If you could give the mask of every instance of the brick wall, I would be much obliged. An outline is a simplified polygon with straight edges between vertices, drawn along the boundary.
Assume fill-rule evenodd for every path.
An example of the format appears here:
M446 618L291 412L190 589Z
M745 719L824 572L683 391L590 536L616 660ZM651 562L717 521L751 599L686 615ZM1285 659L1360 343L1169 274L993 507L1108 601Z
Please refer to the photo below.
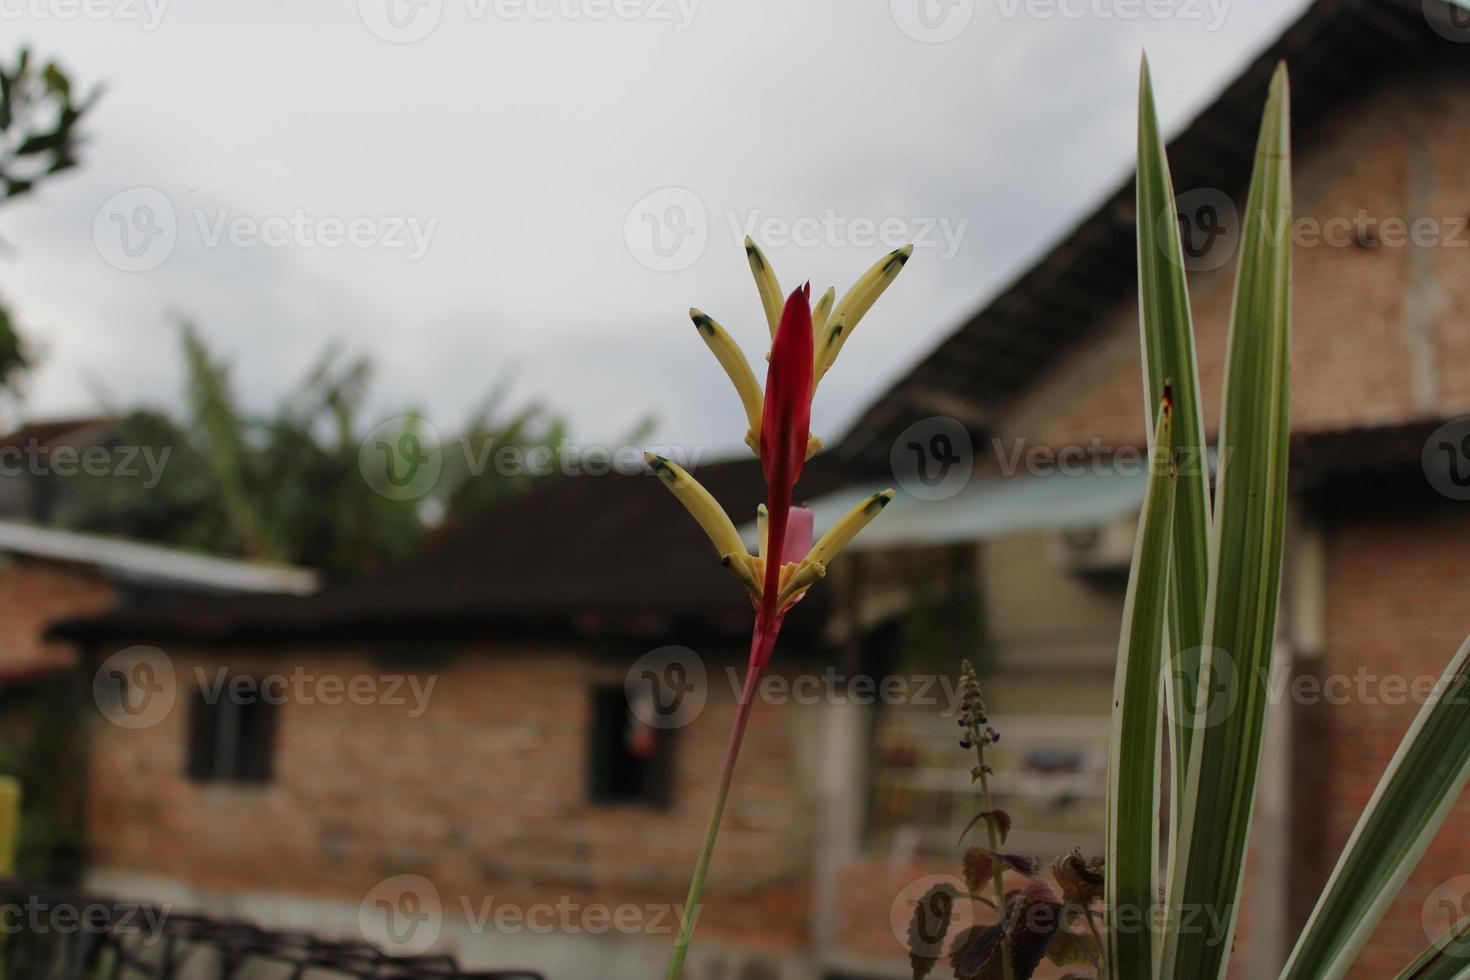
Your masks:
M50 624L62 618L98 613L110 608L115 600L115 590L107 580L92 570L78 566L21 558L0 559L0 677L23 677L67 667L75 663L75 653L68 644L44 641L43 633Z
M422 716L410 717L410 705L286 703L279 707L274 777L266 786L191 782L185 775L189 712L184 692L220 669L261 678L298 668L311 677L385 677L404 672L361 649L169 650L179 696L166 717L150 728L127 731L99 718L94 731L89 793L89 823L94 867L109 875L127 873L171 879L214 894L271 892L358 904L380 880L415 873L431 879L448 909L488 898L521 906L562 901L582 906L681 903L714 796L734 701L722 664L710 663L709 702L696 721L675 733L672 807L591 805L586 794L590 690L594 684L622 684L624 666L568 648L465 649L441 668L413 672L422 684L435 683ZM754 713L712 869L700 936L759 949L796 949L807 940L811 828L807 778L798 761L801 706L760 704Z
M1418 502L1389 511L1356 513L1335 522L1329 537L1327 650L1323 658L1311 667L1319 675L1348 675L1364 670L1372 696L1340 704L1323 703L1313 708L1315 741L1297 743L1299 770L1309 774L1315 799L1299 813L1298 828L1304 848L1320 843L1326 859L1311 863L1318 881L1301 881L1294 919L1304 917L1372 793L1383 770L1420 707L1379 678L1431 679L1438 676L1470 631L1470 514L1463 506L1432 508ZM1462 798L1391 908L1351 974L1364 979L1394 975L1434 937L1426 934L1426 902L1429 928L1450 926L1438 903L1446 898L1461 907L1470 891L1470 872L1470 799Z
M1296 247L1294 258L1292 389L1294 430L1313 431L1470 412L1470 331L1463 314L1470 305L1470 230L1460 227L1453 247ZM1342 109L1296 157L1294 179L1296 217L1319 222L1356 215L1361 208L1376 219L1429 217L1470 218L1470 85L1461 72L1406 80ZM1095 436L1107 446L1140 445L1144 432L1137 307L1133 301L1110 313L1090 338L1072 350L1001 418L998 434L1006 441L1021 437L1044 446L1088 445ZM1217 419L1234 273L1234 260L1217 270L1192 275L1190 285L1206 426L1213 433Z

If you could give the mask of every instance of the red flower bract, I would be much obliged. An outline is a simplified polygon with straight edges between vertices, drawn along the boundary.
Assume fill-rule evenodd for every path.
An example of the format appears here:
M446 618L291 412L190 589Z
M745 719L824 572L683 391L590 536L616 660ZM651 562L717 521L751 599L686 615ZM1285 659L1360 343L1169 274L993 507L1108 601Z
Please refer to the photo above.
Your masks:
M781 562L785 552L786 533L795 485L805 462L809 436L814 350L808 282L789 295L771 349L761 426L760 454L768 488L768 542L760 618L772 626L775 620Z

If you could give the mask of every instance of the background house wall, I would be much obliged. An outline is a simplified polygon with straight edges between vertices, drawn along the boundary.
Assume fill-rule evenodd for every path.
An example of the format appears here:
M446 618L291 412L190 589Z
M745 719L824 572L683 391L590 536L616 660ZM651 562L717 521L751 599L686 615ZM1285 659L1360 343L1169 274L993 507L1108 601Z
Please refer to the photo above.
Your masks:
M1341 216L1352 220L1362 209L1372 219L1436 217L1453 240L1437 247L1298 245L1294 252L1292 379L1293 431L1302 432L1384 424L1432 415L1452 416L1470 412L1470 334L1464 313L1470 302L1470 154L1470 81L1463 72L1447 70L1400 79L1340 108L1296 157L1294 176L1295 217L1321 223ZM1090 340L1063 354L1052 371L1040 379L999 417L996 435L1006 445L1023 438L1030 445L1128 447L1140 444L1145 433L1136 301L1103 315ZM1191 276L1190 288L1206 428L1216 430L1235 263ZM1176 187L1181 199L1197 188Z
M433 654L430 666L409 667L413 658L358 645L169 649L177 693L172 709L153 726L131 731L99 717L93 730L89 796L94 881L111 889L296 928L312 927L358 938L357 908L387 878L419 874L433 883L445 911L442 943L474 962L507 966L524 947L525 961L566 976L645 977L665 959L677 921L669 908L684 900L690 856L698 851L715 792L735 697L725 669L743 667L742 660L708 657L708 702L695 721L675 731L670 807L589 803L587 765L592 688L623 684L627 663L570 646L470 646ZM723 951L738 947L740 963L765 953L773 969L801 970L810 927L822 706L759 704L751 721L700 924L702 962L713 972ZM190 689L220 670L261 679L298 669L314 679L388 678L406 672L433 688L421 716L410 715L414 705L304 703L296 697L278 708L273 776L265 785L195 782L186 776ZM486 902L572 907L573 935L556 937L464 924L461 909L479 912ZM644 942L576 926L593 907L634 909ZM767 972L753 976L804 977L804 972Z
M61 563L15 555L0 555L0 677L16 679L65 668L77 663L75 649L68 642L45 639L44 634L49 625L63 618L99 613L111 607L116 600L116 588L110 580L96 569L69 563Z
M1288 539L1279 660L1285 664L1256 820L1273 838L1252 851L1239 946L1238 976L1264 975L1285 955L1419 704L1393 695L1399 684L1435 678L1470 630L1470 514L1434 493L1412 463L1409 471L1386 485L1329 482L1301 489ZM1470 325L1470 121L1470 82L1461 71L1411 73L1346 104L1298 150L1295 179L1298 227L1305 234L1331 218L1366 216L1369 230L1389 219L1435 218L1446 241L1431 246L1299 243L1295 252L1292 396L1294 433L1337 431L1470 414ZM1059 703L1106 715L1122 595L1059 571L1040 535L986 541L979 549L987 649L995 654L986 687L993 714L1040 713ZM993 440L976 443L977 467L996 467L1019 447L1130 449L1142 445L1145 434L1136 302L1104 311L1088 339L1067 351L998 417ZM1368 978L1393 975L1470 904L1470 801L1460 801L1350 976ZM845 866L842 934L848 949L893 963L890 920L892 897L936 874L954 874L950 858L880 851ZM1220 268L1190 276L1206 429L1216 429L1235 268L1223 259ZM1299 678L1357 684L1366 671L1370 702L1292 698L1288 684ZM1107 668L1091 671L1088 650L1102 650ZM1304 611L1292 597L1309 592L1320 608Z

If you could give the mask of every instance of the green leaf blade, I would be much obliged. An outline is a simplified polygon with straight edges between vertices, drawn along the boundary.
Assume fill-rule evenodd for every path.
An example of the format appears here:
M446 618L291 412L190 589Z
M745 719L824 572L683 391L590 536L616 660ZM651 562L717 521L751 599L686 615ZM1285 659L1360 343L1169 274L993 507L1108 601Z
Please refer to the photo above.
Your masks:
M1180 460L1174 523L1173 555L1169 606L1172 697L1197 689L1210 561L1210 490L1203 417L1185 267L1172 182L1158 119L1148 63L1145 57L1140 74L1136 208L1139 279L1139 304L1146 418L1150 421L1167 385L1171 388L1175 407L1174 441ZM1184 787L1193 729L1177 720L1172 730L1173 787Z
M1426 701L1388 766L1346 846L1284 970L1283 980L1341 977L1347 971L1455 803L1470 774L1470 641L1468 637L1441 677L1433 696ZM1426 976L1459 976L1454 972L1422 974ZM1470 965L1470 960L1458 959L1460 967Z
M1171 859L1170 924L1163 962L1164 976L1208 979L1224 977L1234 936L1261 757L1283 556L1289 428L1290 278L1290 213L1289 89L1284 66L1273 79L1261 127L1243 228L1230 331L1221 419L1219 476L1214 512L1213 543L1200 677L1201 694L1183 714L1196 726L1179 813L1180 836ZM1225 697L1223 712L1213 697ZM1203 920L1219 927L1197 928Z
M1462 980L1470 975L1470 916L1463 919L1429 946L1408 966L1398 974L1396 980Z
M1166 392L1153 433L1152 464L1132 560L1115 679L1109 758L1105 891L1108 914L1107 959L1114 977L1147 977L1152 975L1155 957L1153 924L1158 897L1159 865L1159 826L1163 667L1177 470L1174 464L1172 437L1173 406Z

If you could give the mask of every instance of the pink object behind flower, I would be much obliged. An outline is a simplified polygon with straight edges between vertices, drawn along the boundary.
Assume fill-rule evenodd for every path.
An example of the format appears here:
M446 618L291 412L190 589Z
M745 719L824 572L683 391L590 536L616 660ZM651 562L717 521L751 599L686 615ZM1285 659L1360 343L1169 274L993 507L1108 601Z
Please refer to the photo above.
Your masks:
M800 562L810 551L814 538L814 516L811 510L801 507L791 507L789 514L784 545L780 559L781 564Z

